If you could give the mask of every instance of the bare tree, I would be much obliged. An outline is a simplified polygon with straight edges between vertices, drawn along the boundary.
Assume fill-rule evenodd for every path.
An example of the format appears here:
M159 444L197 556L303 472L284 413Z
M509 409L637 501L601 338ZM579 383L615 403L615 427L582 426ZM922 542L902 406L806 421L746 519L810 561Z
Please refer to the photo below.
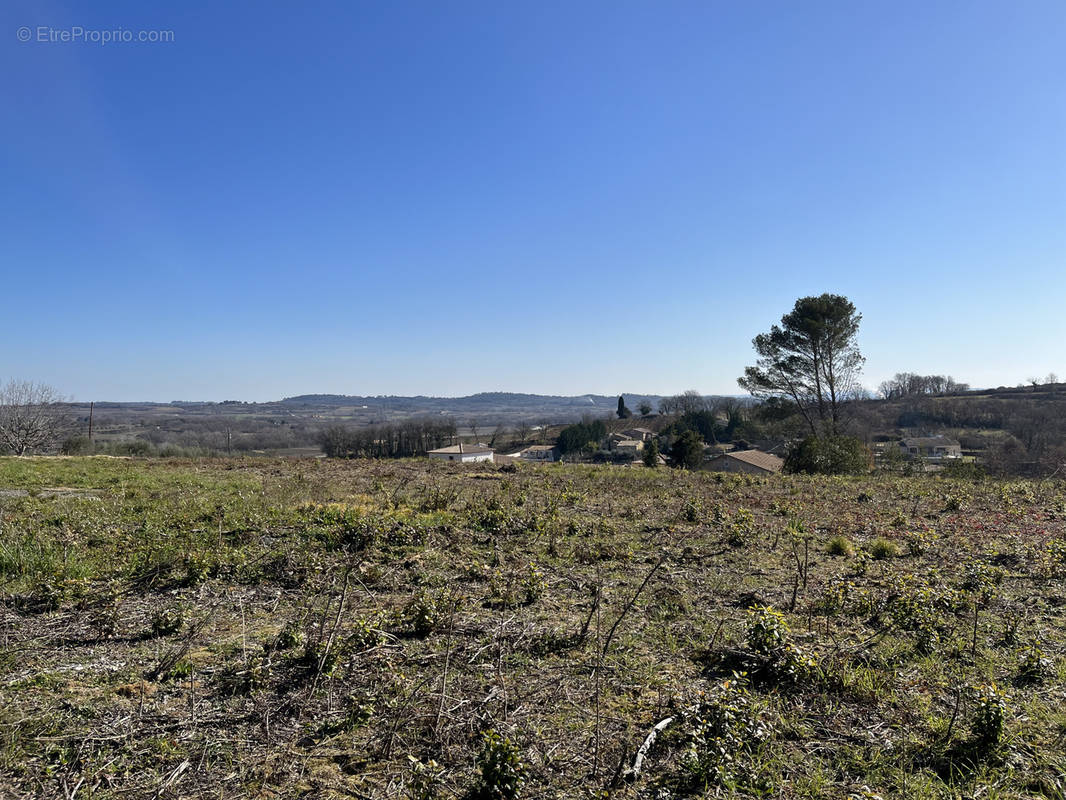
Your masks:
M682 414L708 410L710 402L697 391L689 389L680 394L669 397L660 398L659 411L662 414Z
M19 456L35 451L56 449L69 426L69 413L63 404L67 401L55 388L45 384L26 381L11 380L0 388L0 451L7 451Z
M532 425L527 421L523 420L516 424L515 428L515 432L520 442L525 443L530 437Z
M503 439L507 434L507 427L503 424L498 424L495 429L489 441L488 446L491 448L495 448L498 442L502 443Z

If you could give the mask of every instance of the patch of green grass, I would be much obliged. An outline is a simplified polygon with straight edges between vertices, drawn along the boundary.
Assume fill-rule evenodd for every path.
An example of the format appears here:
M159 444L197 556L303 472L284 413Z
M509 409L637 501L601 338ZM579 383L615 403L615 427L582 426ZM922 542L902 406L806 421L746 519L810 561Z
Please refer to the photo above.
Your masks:
M827 542L826 549L827 554L831 556L849 556L853 553L854 549L852 542L845 536L841 535L835 535Z
M871 557L875 560L882 560L895 558L899 556L899 547L891 540L883 538L877 538L869 546L869 552Z

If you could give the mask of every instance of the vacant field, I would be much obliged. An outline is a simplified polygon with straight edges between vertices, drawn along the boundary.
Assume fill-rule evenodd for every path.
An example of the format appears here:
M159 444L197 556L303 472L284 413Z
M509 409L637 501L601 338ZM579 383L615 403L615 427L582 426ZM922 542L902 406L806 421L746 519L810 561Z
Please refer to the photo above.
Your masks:
M0 798L261 797L646 797L1063 797L1065 779L1066 485L1059 483L956 482L936 479L766 479L603 467L502 468L417 462L225 461L186 462L85 459L0 459ZM668 719L659 736L632 773L638 749L654 726Z

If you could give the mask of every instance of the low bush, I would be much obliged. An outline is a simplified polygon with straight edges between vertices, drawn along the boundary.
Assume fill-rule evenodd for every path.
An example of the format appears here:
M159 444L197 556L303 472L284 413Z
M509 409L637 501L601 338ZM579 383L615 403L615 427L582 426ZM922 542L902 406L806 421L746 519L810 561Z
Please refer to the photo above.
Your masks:
M786 472L797 473L832 475L839 474L866 474L873 468L873 459L870 451L862 441L854 437L840 436L815 437L811 436L792 446L786 454L784 468Z
M869 547L870 556L876 560L884 560L897 557L899 554L899 549L893 541L883 538L878 538L871 543Z
M842 535L838 535L831 538L827 544L826 551L830 556L848 556L852 554L853 550L853 546L850 540L846 537Z
M491 730L484 735L483 746L478 758L478 775L474 786L468 796L469 800L516 800L521 796L526 777L527 769L515 744L506 736Z

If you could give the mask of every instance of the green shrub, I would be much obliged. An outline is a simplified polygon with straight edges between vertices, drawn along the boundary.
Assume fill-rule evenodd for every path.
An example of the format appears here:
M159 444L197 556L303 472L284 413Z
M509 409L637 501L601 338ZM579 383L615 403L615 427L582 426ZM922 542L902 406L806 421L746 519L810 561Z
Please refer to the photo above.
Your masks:
M747 627L747 642L749 649L760 655L769 656L778 648L787 642L788 628L782 613L774 609L764 606L756 606L749 611Z
M685 502L682 512L683 519L689 522L694 523L699 522L703 515L703 504L699 498L691 498Z
M866 474L872 469L873 461L870 451L862 441L854 437L840 436L815 437L811 436L792 446L786 455L784 468L786 472L829 475L840 474Z
M703 791L710 787L749 781L755 778L754 757L773 734L773 727L765 711L755 703L741 675L734 674L734 679L723 681L707 693L701 693L699 700L682 711L681 727L685 740L685 749L681 758L684 788L689 791Z
M156 611L153 615L150 622L152 636L157 638L167 636L178 632L184 624L184 614L180 608L173 609L161 609Z
M431 593L423 591L409 601L403 612L403 616L410 630L418 637L424 637L444 626L450 616L458 607L461 601L460 596L448 590L443 590Z
M870 544L869 551L872 558L876 560L883 560L897 557L899 554L899 549L893 541L883 538L878 538Z
M748 509L740 506L728 527L726 539L728 544L734 547L743 547L752 541L756 534L756 527L754 514Z
M799 647L789 641L789 631L782 612L764 606L756 606L749 611L747 638L749 649L766 660L761 676L774 682L787 683L795 683L809 676L815 668L815 661Z
M75 435L67 438L62 442L60 449L61 454L66 455L84 455L93 452L93 446L91 440L86 435Z
M842 535L836 535L829 540L826 549L827 553L832 556L850 556L853 551L853 546L850 540L846 537Z
M1005 576L1005 572L1002 567L994 566L979 560L975 560L966 565L965 575L962 585L964 590L975 595L982 605L987 605L996 595Z
M288 650L297 647L303 642L304 638L303 633L296 621L289 621L277 635L274 641L274 646L280 650Z
M908 552L912 556L920 556L926 553L935 538L935 531L931 530L917 531L908 533L904 536Z
M434 759L424 762L409 754L407 757L411 772L407 785L407 797L411 800L436 800L442 790L445 770Z
M1010 697L996 687L994 683L974 687L972 691L976 704L976 709L972 724L975 738L978 745L983 749L992 749L1001 742L1007 708Z
M469 795L470 800L516 800L521 796L522 788L525 782L527 770L516 745L507 737L498 733L493 729L484 734L483 746L478 758L479 773L474 786Z
M1053 660L1046 657L1041 648L1034 642L1023 654L1019 662L1018 678L1020 682L1030 684L1042 684L1056 674Z

